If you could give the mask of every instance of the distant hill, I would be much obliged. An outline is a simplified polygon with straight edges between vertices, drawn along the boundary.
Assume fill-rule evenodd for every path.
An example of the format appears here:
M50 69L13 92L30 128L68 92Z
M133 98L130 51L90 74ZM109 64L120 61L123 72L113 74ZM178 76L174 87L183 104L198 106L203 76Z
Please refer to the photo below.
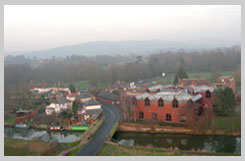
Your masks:
M175 51L180 49L189 50L195 49L195 50L212 48L230 46L237 44L232 44L224 41L206 40L195 41L186 43L182 42L167 41L161 40L151 40L137 41L132 40L130 41L118 41L114 42L110 41L105 41L89 42L76 45L58 47L45 50L29 52L19 52L19 53L31 58L35 57L38 58L49 58L53 56L58 57L64 57L68 55L75 55L73 54L80 55L88 56L103 55L118 55L139 54L151 54L155 52L159 52L160 50L167 51L165 50L171 51ZM5 55L18 55L18 52L14 53L5 53Z

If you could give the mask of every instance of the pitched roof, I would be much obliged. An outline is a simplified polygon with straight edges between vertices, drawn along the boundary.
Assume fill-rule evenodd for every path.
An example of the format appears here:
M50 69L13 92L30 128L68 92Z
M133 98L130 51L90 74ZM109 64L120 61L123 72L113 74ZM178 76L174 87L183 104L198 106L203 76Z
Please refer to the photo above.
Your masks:
M74 93L71 93L66 96L68 97L75 97L80 95L80 93L78 92Z
M60 98L56 98L55 102L54 100L53 103L58 104L63 104L71 102L73 102L63 97L58 97Z
M209 85L210 83L211 82L207 79L202 79L198 78L192 79L188 79L184 78L184 79L179 80L179 84L184 86L195 85L199 86L200 85Z
M98 96L100 97L114 101L118 100L118 96L115 94L108 92L103 91L99 93Z
M91 98L92 95L88 93L84 93L80 94L77 98L79 99L86 98Z
M216 89L216 86L209 86L203 85L201 86L189 86L188 88L191 92L198 93L202 93L207 91L208 89L211 93L212 92Z
M88 100L90 101L86 101L84 104L85 106L96 105L100 105L100 103L98 101L94 100Z
M218 83L229 83L235 80L232 76L223 76L219 77L216 81Z
M196 99L199 99L203 97L200 94L195 96L190 95L190 94L186 92L188 91L181 90L183 91L173 92L160 92L155 94L145 93L141 95L136 96L136 99L139 100L144 100L145 98L149 98L150 100L154 100L156 101L160 99L161 98L165 101L170 101L168 102L175 100L173 99L177 99L179 101L187 101L191 99L195 99L192 101L196 101Z

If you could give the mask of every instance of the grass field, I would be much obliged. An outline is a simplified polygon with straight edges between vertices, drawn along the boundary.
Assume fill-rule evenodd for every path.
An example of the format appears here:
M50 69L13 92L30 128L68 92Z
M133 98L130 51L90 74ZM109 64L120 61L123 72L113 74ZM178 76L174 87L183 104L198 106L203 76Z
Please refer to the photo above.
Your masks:
M223 130L227 132L231 132L233 130L237 131L241 131L241 116L238 116L234 117L216 117L215 124L216 128L219 129Z
M27 141L25 140L18 139L4 138L4 155L7 156L36 156L51 155L55 156L59 154L63 151L72 147L77 146L80 142L80 140L72 143L47 143L40 140Z
M80 90L85 88L89 88L90 84L91 83L87 80L82 81L74 82L73 82L65 84L69 86L71 84L73 84L76 88ZM98 87L103 88L107 87L106 86L105 83L103 83L99 82L98 85Z
M15 118L10 118L4 121L7 123L13 124L15 120Z
M42 141L36 140L38 141L28 141L17 139L4 138L4 155L7 156L39 156L43 155L47 152L51 150L53 147L49 146L51 145L50 143L46 143Z

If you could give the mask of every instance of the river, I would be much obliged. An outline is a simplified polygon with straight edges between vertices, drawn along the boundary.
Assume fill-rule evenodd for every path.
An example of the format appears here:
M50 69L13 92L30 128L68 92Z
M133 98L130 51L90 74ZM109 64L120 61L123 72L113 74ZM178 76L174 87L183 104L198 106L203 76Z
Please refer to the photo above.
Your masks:
M123 132L116 132L113 137L113 139L119 141L123 139L124 140L128 140L132 139L134 142L134 146L144 146L148 147L165 148L174 148L176 147L181 150L193 150L191 149L198 150L204 150L204 149L212 152L227 153L241 153L241 137L225 136L198 136L194 135L172 134L151 134L145 133Z
M80 137L83 132L72 132L68 131L52 132L44 130L30 129L20 129L12 127L4 127L4 137L8 137L10 138L17 139L30 140L39 139L46 142L52 142L54 141L58 143L69 143L74 142L80 140Z

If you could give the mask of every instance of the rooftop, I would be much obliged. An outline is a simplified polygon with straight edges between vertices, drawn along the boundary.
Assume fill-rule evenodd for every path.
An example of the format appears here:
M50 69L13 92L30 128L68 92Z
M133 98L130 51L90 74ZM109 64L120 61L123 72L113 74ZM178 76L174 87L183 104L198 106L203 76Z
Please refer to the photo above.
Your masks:
M85 106L96 105L100 105L100 103L98 101L94 100L88 100L90 101L86 101L84 104Z
M203 97L199 94L195 96L190 95L190 94L186 92L188 91L181 90L183 91L173 92L160 92L155 94L145 93L141 95L136 96L136 99L139 100L144 100L145 98L149 98L150 100L154 100L156 101L160 99L161 98L165 101L171 101L175 99L177 99L179 101L187 101L191 99L191 100L195 101Z
M63 104L71 102L73 102L63 97L58 97L60 98L55 98L57 99L53 101L53 103L58 104Z
M194 85L188 87L188 89L192 92L193 91L195 93L200 93L198 92L202 93L207 91L208 89L211 93L212 92L216 89L216 86L208 86L204 85L200 86L192 86Z
M115 94L108 92L103 91L99 93L98 96L100 97L114 101L118 100L118 96Z

